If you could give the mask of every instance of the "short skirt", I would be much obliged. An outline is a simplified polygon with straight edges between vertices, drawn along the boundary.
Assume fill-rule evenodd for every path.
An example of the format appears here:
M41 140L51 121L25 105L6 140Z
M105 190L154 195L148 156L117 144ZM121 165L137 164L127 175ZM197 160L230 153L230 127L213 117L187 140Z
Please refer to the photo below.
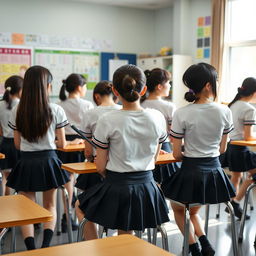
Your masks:
M0 145L0 152L4 154L5 154L5 159L1 159L0 162L0 170L12 169L17 163L19 159L20 155L20 151L15 148L14 139L12 138L6 138L4 137Z
M21 150L21 155L20 159L17 164L12 170L7 180L7 186L19 191L29 192L44 191L59 187L59 186L63 185L69 181L67 174L60 168L62 163L58 158L55 150L44 150L46 151L25 152Z
M81 190L85 191L97 184L102 183L103 181L103 176L97 173L90 173L86 174L80 174L77 179L76 182L75 187Z
M165 180L169 179L174 173L180 169L180 163L169 163L171 164L156 165L155 169L153 171L153 175L154 179L158 184L162 184ZM164 142L162 145L161 149L166 151L166 152L170 153L172 152L170 143L168 142Z
M103 183L96 185L77 197L80 203L80 209L85 213L85 217L89 220L110 229L117 229L126 231L131 230L143 230L146 228L155 228L156 226L169 221L168 210L163 193L156 184L151 171L144 171L128 173L120 173L109 171L107 171Z
M230 171L235 172L245 172L256 168L256 153L250 151L248 147L244 146L241 146L229 144L228 145L226 153L226 159L228 167L229 167Z
M180 170L174 174L172 178L167 181L163 183L161 187L166 197L172 200L184 203L216 204L218 203L230 201L231 198L235 197L235 192L234 188L229 179L221 167L218 157L208 158L192 158L184 157Z

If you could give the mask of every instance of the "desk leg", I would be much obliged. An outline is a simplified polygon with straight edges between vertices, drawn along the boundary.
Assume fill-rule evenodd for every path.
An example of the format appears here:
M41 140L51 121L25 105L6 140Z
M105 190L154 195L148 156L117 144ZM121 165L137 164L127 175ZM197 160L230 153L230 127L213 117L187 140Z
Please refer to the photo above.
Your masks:
M2 240L6 233L7 233L8 229L9 228L4 228L0 230L0 256L2 253Z
M205 206L205 227L204 227L206 235L206 237L208 233L208 229L209 215L210 205L209 204Z
M16 227L12 227L11 230L11 252L14 252L12 253L16 252Z
M61 192L59 188L57 190L57 236L61 235L61 214L60 210L61 204L60 206L61 202Z

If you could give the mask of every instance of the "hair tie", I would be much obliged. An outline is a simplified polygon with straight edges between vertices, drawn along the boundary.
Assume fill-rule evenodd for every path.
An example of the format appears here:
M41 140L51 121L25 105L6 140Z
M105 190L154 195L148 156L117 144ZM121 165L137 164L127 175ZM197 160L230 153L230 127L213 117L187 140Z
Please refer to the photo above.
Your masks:
M10 92L11 91L11 87L7 87L6 90Z
M189 92L195 95L195 93L193 89L189 89Z

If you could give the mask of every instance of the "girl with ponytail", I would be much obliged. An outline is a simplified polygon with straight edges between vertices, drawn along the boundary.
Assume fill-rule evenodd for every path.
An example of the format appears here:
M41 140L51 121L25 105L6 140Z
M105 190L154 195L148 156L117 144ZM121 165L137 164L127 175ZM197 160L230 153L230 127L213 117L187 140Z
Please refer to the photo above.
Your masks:
M249 103L255 103L256 99L256 78L249 77L244 80L235 97L229 105L231 111L233 116L234 126L234 130L230 134L230 140L256 140L256 137L253 133L253 128L256 123L256 109ZM256 172L256 153L250 151L248 147L244 146L240 146L234 145L229 144L225 156L227 164L231 173L231 181L235 187L237 192L237 196L231 202L233 206L236 215L240 220L242 215L242 209L239 204L240 200L244 197L247 187L255 181L252 179L252 175ZM239 186L242 176L243 172L248 172L248 176L246 180ZM249 219L249 216L246 216L246 219Z
M23 78L15 75L8 78L5 83L4 88L5 86L5 91L3 97L3 101L0 102L0 136L3 136L3 139L0 145L0 152L5 154L5 159L0 160L0 169L2 172L3 180L2 185L3 183L3 195L10 195L10 188L5 186L7 178L11 170L17 162L19 155L19 151L15 149L14 141L13 130L8 127L8 123L11 113L11 111L19 102L21 95L23 83Z
M130 233L134 230L143 230L150 227L153 228L169 220L167 206L164 198L159 188L154 181L152 171L155 167L155 160L160 150L161 143L163 143L167 137L164 117L160 112L153 109L143 109L140 105L140 98L146 93L146 79L142 70L134 65L125 65L116 70L113 77L113 91L123 104L122 110L113 110L103 115L98 119L96 128L92 140L97 147L96 154L96 164L99 174L105 177L103 182L92 187L80 195L76 206L78 218L81 221L84 217L90 221L85 224L85 240L98 238L94 222L110 229L118 229L118 234Z

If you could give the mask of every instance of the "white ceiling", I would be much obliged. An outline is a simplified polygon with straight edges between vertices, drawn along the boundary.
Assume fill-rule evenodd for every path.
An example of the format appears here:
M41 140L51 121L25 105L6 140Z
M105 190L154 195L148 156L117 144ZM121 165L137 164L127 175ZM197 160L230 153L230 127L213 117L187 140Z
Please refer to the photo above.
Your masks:
M130 7L134 8L151 9L157 9L164 8L170 6L174 3L175 0L62 0L64 1L83 2L93 3L98 4L112 5L117 6Z

